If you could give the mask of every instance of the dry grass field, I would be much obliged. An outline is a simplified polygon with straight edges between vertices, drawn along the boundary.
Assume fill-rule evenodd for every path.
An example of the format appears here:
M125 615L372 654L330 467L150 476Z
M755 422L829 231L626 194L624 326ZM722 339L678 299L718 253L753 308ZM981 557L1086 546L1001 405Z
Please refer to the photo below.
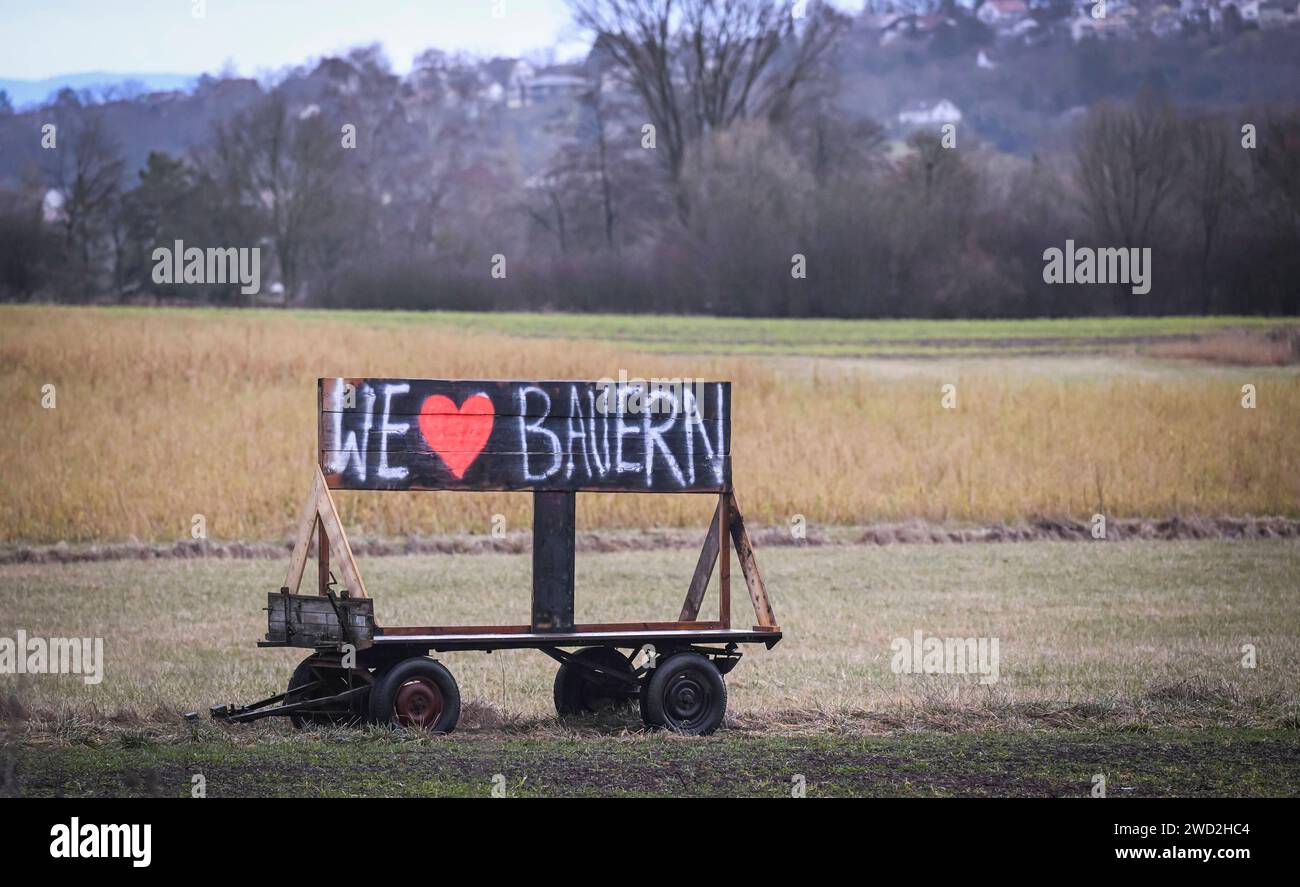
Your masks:
M771 651L753 648L727 679L732 729L778 734L880 732L921 726L946 730L1104 727L1131 730L1170 726L1300 728L1300 540L1214 541L767 548L758 554L786 638ZM115 723L175 731L179 713L227 701L245 702L280 691L303 651L257 649L266 628L265 595L282 581L283 562L207 560L0 566L0 614L33 636L103 637L105 666L103 683L89 686L76 676L0 676L0 701L36 734L86 738ZM361 558L380 624L527 622L531 559L527 554ZM458 679L467 706L458 732L557 729L550 695L556 664L536 650L441 655ZM580 554L576 587L577 615L582 621L663 618L676 613L694 564L694 551ZM894 674L891 641L918 631L934 637L991 637L999 640L999 679L987 686L970 676ZM641 729L633 711L599 732ZM1257 668L1242 668L1242 644L1256 645ZM747 607L743 590L735 589L737 614ZM704 612L716 606L716 578Z
M906 361L817 357L815 340L797 340L795 351L776 355L673 353L657 342L573 340L494 331L480 323L402 321L390 315L67 308L0 306L0 384L10 395L4 433L0 541L188 540L193 516L203 514L211 538L279 540L288 536L310 476L314 444L315 378L336 375L493 378L599 378L619 375L724 378L735 382L735 480L751 522L782 524L798 513L811 522L860 524L913 518L981 522L1032 516L1162 516L1174 514L1300 515L1300 377L1293 367L1244 367L1156 361L1128 354L997 359L954 359L937 347L933 358ZM526 527L531 505L527 494L439 495L342 494L338 498L350 530L371 536L488 531L499 512L510 529ZM584 496L579 499L582 528L700 525L707 518L708 503L682 496ZM1241 387L1256 385L1258 408L1242 409ZM956 385L956 409L941 407L941 385ZM56 408L41 407L44 385L55 385Z
M635 710L559 721L550 702L555 663L535 651L447 654L466 704L452 738L374 728L294 731L282 722L233 727L178 717L218 702L248 702L280 690L302 651L260 650L266 593L282 582L284 558L0 563L0 636L102 637L105 679L92 687L76 676L0 674L0 795L187 794L192 772L206 773L213 795L483 795L505 773L511 794L789 794L790 772L807 774L809 795L1086 795L1099 768L1120 791L1136 795L1294 795L1300 763L1300 539L862 545L862 525L925 518L957 525L1047 517L1300 516L1300 382L1289 333L1232 318L930 323L342 313L0 306L0 382L11 395L0 472L0 542L11 551L23 544L189 541L192 516L202 513L212 540L283 541L296 517L315 456L315 378L336 375L516 378L716 377L734 381L735 482L750 522L777 525L803 514L825 546L761 545L758 554L786 638L772 651L751 650L729 679L728 729L695 741L644 731ZM527 622L531 560L526 552L360 557L380 624ZM579 554L576 600L582 622L675 616L696 558L694 549L650 546ZM488 532L499 512L513 540L529 528L528 494L347 494L337 495L353 538ZM705 529L710 496L579 496L579 527L627 540L642 527ZM894 638L997 638L999 680L893 672ZM1241 408L1244 384L1256 386L1257 408ZM943 408L941 386L956 385L956 408ZM1256 668L1242 667L1244 644L1256 649ZM44 385L54 385L55 408L41 406Z

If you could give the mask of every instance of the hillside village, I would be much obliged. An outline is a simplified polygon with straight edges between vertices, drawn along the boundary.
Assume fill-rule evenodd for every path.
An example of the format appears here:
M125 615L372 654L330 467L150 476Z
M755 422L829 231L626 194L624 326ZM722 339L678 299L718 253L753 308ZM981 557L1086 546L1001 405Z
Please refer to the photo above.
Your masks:
M795 103L732 128L699 134L678 168L646 136L646 105L603 47L563 64L545 56L483 59L429 48L397 74L379 46L364 46L256 80L229 72L200 76L189 90L146 91L126 83L95 91L62 90L41 108L17 108L0 100L0 297L120 301L159 299L246 301L231 287L162 285L150 278L150 251L161 236L208 243L259 243L268 252L258 304L462 308L537 306L811 314L888 315L905 309L942 315L958 310L1070 312L1040 280L1041 239L1061 242L1105 217L1077 181L1096 117L1127 127L1149 118L1160 123L1145 148L1183 184L1161 183L1141 230L1161 232L1189 282L1143 304L1172 313L1249 293L1259 307L1289 304L1293 201L1290 170L1299 66L1297 12L1262 3L1187 0L1181 6L1109 0L1102 15L1097 5L986 0L973 9L947 0L873 0L859 16L838 21L839 38ZM1214 150L1228 171L1193 173L1204 157L1166 157L1234 135L1242 107L1287 151L1245 156ZM794 242L818 251L817 269L848 269L808 289L790 286L788 260ZM483 256L511 255L510 284L485 284ZM1217 201L1227 208L1209 235L1189 223ZM45 150L41 133L56 125L64 151ZM960 153L938 150L940 133L959 134ZM1243 247L1232 253L1211 244L1232 234ZM287 137L290 161L265 153ZM1204 201L1194 189L1222 181Z
M1300 3L1290 0L1179 0L1173 3L1162 0L1080 0L1074 3L1027 2L1023 0L982 0L974 10L973 17L994 32L999 42L1044 40L1053 33L1067 33L1074 42L1087 39L1135 39L1145 34L1163 38L1181 34L1233 34L1254 28L1271 29L1300 25ZM870 0L859 20L861 26L879 31L882 46L908 35L926 34L958 25L960 20L973 14L968 6L947 5L947 10L933 10L906 0Z
M1273 32L1300 26L1300 0L1047 0L974 0L975 6L950 0L871 0L849 24L852 45L905 52L926 52L956 73L965 65L993 73L1014 54L1042 46L1095 42L1206 40L1216 46L1253 31ZM480 59L431 49L417 58L406 77L374 70L373 57L324 58L313 66L279 73L286 89L308 109L315 103L381 94L406 113L455 108L472 120L501 111L519 112L545 105L574 104L595 92L627 102L636 101L599 52L569 64L550 64L537 59L507 58ZM169 150L188 150L214 120L247 106L265 92L266 82L230 75L202 75L192 89L146 92L129 83L62 96L63 101L105 105L121 119L129 157L135 136ZM903 129L969 121L968 108L955 97L929 94L873 104L863 110L887 125ZM0 151L0 182L17 180L23 147L6 145L4 119L32 109L16 109L0 91L0 148L17 147L17 154ZM842 62L850 84L857 71L851 53Z

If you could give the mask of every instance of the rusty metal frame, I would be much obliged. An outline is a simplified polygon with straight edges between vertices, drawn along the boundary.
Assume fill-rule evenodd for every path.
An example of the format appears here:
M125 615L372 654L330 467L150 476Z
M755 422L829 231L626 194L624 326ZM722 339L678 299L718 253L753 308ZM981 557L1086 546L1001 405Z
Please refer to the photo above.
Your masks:
M587 661L583 658L556 647L539 647L540 651L563 665L568 665L610 681L634 688L639 688L641 684L640 676L645 669L634 669L631 675L614 671ZM628 659L628 666L631 667L631 660L636 657L631 655Z
M328 709L337 703L348 702L371 690L369 684L348 689L332 696L316 699L307 699L291 703L283 702L289 695L288 691L244 706L221 705L212 707L210 713L211 717L233 723L244 723L269 717L303 713L317 712ZM294 693L309 689L320 682L313 683L294 688Z

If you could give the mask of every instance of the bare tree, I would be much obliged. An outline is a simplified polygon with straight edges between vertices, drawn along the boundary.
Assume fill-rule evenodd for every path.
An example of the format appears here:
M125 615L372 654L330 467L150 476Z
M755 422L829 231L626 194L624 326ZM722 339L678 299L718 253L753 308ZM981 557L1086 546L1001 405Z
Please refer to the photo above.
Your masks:
M963 261L963 249L971 227L979 189L978 173L959 152L943 147L942 139L934 133L917 132L907 140L911 152L899 165L880 195L882 216L889 221L882 227L888 248L885 310L896 316L905 314L907 305L917 292L928 292L938 302L947 301L974 270Z
M815 183L783 138L763 120L745 122L702 138L689 151L681 182L694 209L683 232L692 252L700 299L709 311L771 315L799 313L810 288L791 275L793 253L815 246L806 236L811 229Z
M569 0L578 25L593 33L597 48L608 53L634 91L644 102L673 181L679 180L688 144L706 132L722 129L741 119L762 115L777 123L790 111L799 86L814 76L820 59L832 45L845 19L822 3L808 5L781 0Z
M571 116L556 119L546 130L559 138L546 166L523 184L528 195L523 206L533 221L557 240L561 253L586 250L618 253L647 233L639 228L637 220L663 218L665 173L638 144L635 135L643 119L636 111L632 97L595 86L580 95L576 126Z
M1176 114L1168 104L1145 93L1129 108L1100 103L1089 112L1076 145L1077 174L1083 206L1097 233L1116 247L1149 247L1158 215L1171 202L1179 181L1182 153L1179 141L1181 128ZM1137 309L1130 292L1129 311Z
M1267 114L1259 126L1258 148L1250 153L1256 185L1265 198L1264 203L1278 225L1290 236L1300 238L1300 109Z
M591 124L596 147L595 158L596 173L600 189L600 202L604 235L607 249L616 250L614 231L616 216L614 205L614 189L610 155L611 151L608 138L608 126L607 111L600 86L583 96L583 102L592 114Z
M41 222L42 200L40 187L15 191L0 188L0 298L24 301L38 294L47 278L46 264L57 252L57 236Z
M1231 124L1219 116L1205 116L1188 121L1184 128L1183 146L1184 150L1182 189L1198 229L1199 278L1202 291L1201 310L1209 314L1213 288L1210 272L1210 261L1228 215L1241 191L1242 183L1233 162L1235 142Z
M220 180L242 206L259 214L274 244L284 291L284 305L288 305L299 292L310 249L323 243L319 236L338 215L341 207L336 179L343 160L339 137L320 118L304 109L294 113L284 95L276 90L256 107L232 120L217 131L215 151Z
M113 217L120 192L125 163L117 143L110 135L98 113L79 104L61 102L57 111L56 147L52 154L52 178L62 198L61 213L65 249L76 287L94 289L97 271L103 270L102 252L110 237Z
M526 184L526 189L537 197L536 201L524 202L525 209L537 224L555 236L561 255L568 254L569 242L566 204L570 196L570 179L573 171L569 165L554 167L548 171L529 180ZM539 207L539 202L545 205Z
M1266 305L1268 311L1289 314L1300 313L1300 289L1295 282L1300 276L1300 108L1279 108L1266 113L1252 114L1251 119L1257 121L1257 148L1245 152L1250 160L1250 201L1252 251L1257 258L1247 264L1256 279L1232 295L1240 300L1240 292L1249 292L1256 304Z

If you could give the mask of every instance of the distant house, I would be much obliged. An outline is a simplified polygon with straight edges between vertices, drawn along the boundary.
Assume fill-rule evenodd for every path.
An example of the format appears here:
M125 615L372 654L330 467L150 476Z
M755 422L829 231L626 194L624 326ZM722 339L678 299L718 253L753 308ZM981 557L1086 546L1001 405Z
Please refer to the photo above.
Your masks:
M1228 15L1229 8L1236 14L1237 20L1258 24L1262 5L1260 0L1227 0L1227 2L1222 2L1210 5L1209 10L1212 20L1216 25L1221 24Z
M955 21L947 16L939 14L913 16L907 20L911 32L915 34L926 34L934 32L941 27L954 25Z
M572 74L558 73L536 75L523 85L527 102L542 102L557 98L572 98L590 90L594 84L588 78Z
M494 80L489 80L480 87L476 94L477 99L487 104L499 104L507 100L507 94L505 88L502 84Z
M887 30L894 26L905 17L895 12L880 14L869 14L864 12L856 21L856 26L866 30L879 32Z
M600 84L600 92L603 94L615 94L623 92L626 82L622 74L615 70L606 70L601 73L599 78Z
M960 110L954 103L947 99L940 99L936 101L922 101L913 103L898 113L898 122L904 126L927 126L940 125L959 122L962 118L962 114Z
M1070 21L1070 31L1073 42L1079 42L1086 39L1126 39L1134 36L1133 27L1134 12L1128 8L1115 12L1108 8L1107 14L1101 18L1095 18L1090 14L1083 14Z
M536 72L532 65L522 59L512 58L494 58L485 64L486 74L493 83L500 87L500 91L489 89L496 101L504 101L508 108L522 108L527 102L526 86L535 76Z
M1008 27L1002 29L1002 34L1020 38L1026 38L1040 34L1043 31L1036 20L1030 17L1025 18L1012 24Z
M262 92L256 80L248 78L213 78L203 74L199 79L194 93L196 97L213 100L219 103L245 101L251 101L261 96Z
M512 71L505 85L507 107L513 108L522 107L527 101L527 85L535 76L535 69L526 62L520 62Z
M1029 16L1029 10L1024 0L987 0L980 7L977 13L977 18L987 26L1000 29L1014 24Z
M1179 12L1168 6L1162 5L1155 9L1150 15L1150 29L1152 34L1158 37L1165 38L1178 34L1182 27L1182 19Z
M1273 28L1284 27L1296 23L1300 18L1300 4L1291 0L1266 0L1258 6L1258 22L1261 28Z
M161 91L148 93L142 97L141 101L145 104L154 106L182 101L189 97L185 92L177 90L170 91Z
M63 193L56 189L48 189L44 195L42 202L42 219L47 224L54 224L64 222L67 217L64 209L65 201Z
M346 95L355 95L359 93L362 85L360 74L353 65L342 59L329 57L322 60L311 74L310 79L330 83L339 94Z

